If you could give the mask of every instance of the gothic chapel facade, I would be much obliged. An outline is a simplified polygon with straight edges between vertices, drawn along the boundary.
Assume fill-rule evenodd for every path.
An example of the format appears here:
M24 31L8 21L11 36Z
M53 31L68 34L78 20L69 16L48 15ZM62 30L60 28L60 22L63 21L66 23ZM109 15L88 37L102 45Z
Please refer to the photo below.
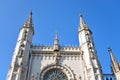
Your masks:
M112 67L111 67L113 74L104 74L103 75L101 66L98 60L97 54L95 49L94 44L92 37L92 32L83 20L82 15L80 17L80 21L78 31L78 37L80 46L61 46L59 43L59 42L57 34L55 36L53 45L51 46L45 45L47 46L40 46L32 45L32 38L34 34L34 27L32 21L32 11L24 24L21 28L19 34L15 49L13 53L12 62L11 60L10 68L9 68L6 80L120 80L120 66L119 64L113 55L112 50L109 48L108 50L110 54L111 59ZM103 77L107 76L106 77L106 78Z

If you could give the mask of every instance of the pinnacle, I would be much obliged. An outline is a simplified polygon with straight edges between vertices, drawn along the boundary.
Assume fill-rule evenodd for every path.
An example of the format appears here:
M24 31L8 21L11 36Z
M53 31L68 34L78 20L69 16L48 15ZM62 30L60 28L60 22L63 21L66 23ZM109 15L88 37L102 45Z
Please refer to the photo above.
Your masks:
M54 44L54 51L58 51L59 49L59 42L57 33L55 33Z
M81 26L85 24L85 23L83 19L82 14L80 16L80 26L84 27L85 26Z
M31 10L30 15L32 15L32 11Z
M118 71L119 70L119 66L117 61L114 56L112 52L112 50L109 46L108 49L110 56L112 64L113 68L114 66L115 71Z
M79 24L78 31L85 30L89 30L92 34L92 32L86 24L83 18L82 14L80 14L80 19Z
M58 42L58 35L59 34L55 33L54 44L58 44L56 45L60 44Z
M82 17L82 14L80 12L80 17Z
M32 11L31 11L26 21L27 22L25 22L23 27L33 27L32 18Z
M109 46L108 48L108 51L111 52L112 52L112 50Z
M58 35L59 34L55 33L55 39L59 40L58 39Z

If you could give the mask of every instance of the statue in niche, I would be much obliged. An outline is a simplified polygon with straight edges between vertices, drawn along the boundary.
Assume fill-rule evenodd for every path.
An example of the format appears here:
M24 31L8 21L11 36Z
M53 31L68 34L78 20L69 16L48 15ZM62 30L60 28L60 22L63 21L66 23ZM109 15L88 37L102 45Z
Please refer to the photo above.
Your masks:
M55 63L56 65L59 64L59 57L58 52L56 52L54 53L55 59Z
M18 53L18 57L22 57L23 55L23 50L24 49L20 48Z
M17 59L16 57L15 66L15 67L19 67L18 57Z

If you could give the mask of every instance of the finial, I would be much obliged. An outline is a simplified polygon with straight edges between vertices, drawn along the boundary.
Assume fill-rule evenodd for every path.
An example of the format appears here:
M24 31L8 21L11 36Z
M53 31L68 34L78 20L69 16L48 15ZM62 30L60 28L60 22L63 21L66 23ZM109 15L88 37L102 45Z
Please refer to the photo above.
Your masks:
M58 39L58 33L55 33L55 39Z
M34 34L34 28L32 20L32 11L30 11L29 15L23 25L20 30L24 28L28 28L32 30L33 32L33 36Z
M23 27L33 27L32 18L32 11L30 11L30 13L26 21L27 22L25 22Z
M58 41L58 35L59 34L55 33L54 44L59 44Z
M32 9L30 12L30 15L32 15Z
M31 20L32 20L32 14L33 14L31 10L28 18Z
M108 46L108 51L111 52L112 52L112 48L111 50L110 46Z
M115 57L114 56L110 47L108 47L108 50L110 55L112 66L113 67L112 70L114 68L114 71L117 72L119 71L119 65Z
M87 25L84 20L82 14L78 15L80 16L79 19L80 19L79 24L78 31L85 30L89 30L92 35L92 32Z
M81 29L83 29L87 27L84 21L82 14L80 14L80 20L79 25Z
M58 51L59 49L59 42L57 33L55 33L54 44L54 51Z
M82 13L80 13L80 17L82 17Z

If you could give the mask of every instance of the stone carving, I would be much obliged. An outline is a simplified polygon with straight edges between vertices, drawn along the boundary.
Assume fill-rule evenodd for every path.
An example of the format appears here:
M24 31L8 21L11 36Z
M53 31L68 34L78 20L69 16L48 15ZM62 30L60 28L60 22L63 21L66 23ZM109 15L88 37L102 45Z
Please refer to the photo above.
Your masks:
M64 75L65 73L68 79L66 80L75 80L72 70L70 70L67 66L63 65L56 65L52 64L50 65L46 65L48 66L44 67L40 74L40 80L44 80L44 76L51 70L57 70L55 69L60 70L63 72L64 72ZM54 79L53 78L53 80L54 80ZM59 79L58 78L58 80L59 80Z
M55 63L56 65L59 64L59 57L60 59L59 54L60 56L59 52L54 52L55 59Z
M24 56L23 55L23 51L20 47L20 49L17 56L20 57Z

